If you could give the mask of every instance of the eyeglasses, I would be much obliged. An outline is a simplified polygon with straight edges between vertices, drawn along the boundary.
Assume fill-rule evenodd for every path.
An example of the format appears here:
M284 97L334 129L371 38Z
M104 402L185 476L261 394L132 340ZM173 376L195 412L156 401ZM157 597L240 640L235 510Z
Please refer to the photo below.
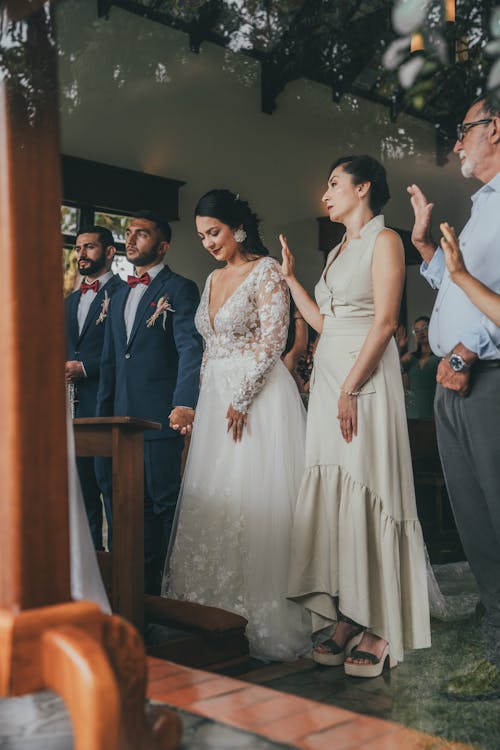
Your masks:
M427 331L429 326L426 324L418 328L414 328L412 329L412 333L415 335L421 333L425 333L423 332Z
M457 138L459 142L463 142L465 136L468 130L478 125L487 124L493 121L491 117L487 119L483 119L476 121L465 123L458 124L456 127L456 132Z

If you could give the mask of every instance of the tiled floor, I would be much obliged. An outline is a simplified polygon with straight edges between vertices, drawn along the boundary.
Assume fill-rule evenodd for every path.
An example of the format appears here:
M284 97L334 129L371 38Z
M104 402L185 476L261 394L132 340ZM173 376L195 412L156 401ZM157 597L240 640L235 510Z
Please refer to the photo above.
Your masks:
M150 660L150 679L148 695L151 699L183 710L266 738L289 746L306 750L398 750L457 750L466 746L443 740L406 728L394 723L368 716L363 716L341 708L325 705L303 698L278 692L270 688L254 685L238 680L157 660Z
M447 742L378 718L360 715L342 708L325 705L258 685L157 660L149 659L150 680L148 694L152 702L166 703L178 712L183 722L183 738L180 750L284 750L288 748L300 748L305 750L465 750L466 746ZM0 700L0 750L72 750L73 742L70 721L62 701L51 692L44 692L19 698Z
M0 750L73 750L73 739L69 717L61 700L51 692L45 692L18 698L0 701ZM201 716L176 709L183 723L183 735L179 750L285 750L287 746L223 724L209 720Z
M374 680L346 679L341 668L323 668L305 659L290 664L265 664L252 660L240 660L214 668L212 672L201 671L154 659L149 660L149 699L167 704L180 713L183 723L182 750L272 750L289 747L318 750L449 750L473 746L482 750L500 750L500 700L477 703L457 703L448 701L440 695L440 686L456 666L466 667L482 655L477 616L458 622L432 621L432 648L406 654L404 664ZM70 750L73 746L70 722L62 701L48 692L16 699L0 700L0 750ZM464 605L463 581L457 600L461 612Z
M407 727L451 740L480 747L484 750L500 750L500 699L476 703L448 701L441 693L441 686L453 673L465 669L484 654L479 637L480 625L475 617L462 622L447 623L432 621L432 648L419 651L406 653L404 662L395 669L371 680L346 678L341 668L308 667L304 663L300 671L279 674L278 668L268 668L269 674L263 668L244 677L281 691L381 719L397 722Z

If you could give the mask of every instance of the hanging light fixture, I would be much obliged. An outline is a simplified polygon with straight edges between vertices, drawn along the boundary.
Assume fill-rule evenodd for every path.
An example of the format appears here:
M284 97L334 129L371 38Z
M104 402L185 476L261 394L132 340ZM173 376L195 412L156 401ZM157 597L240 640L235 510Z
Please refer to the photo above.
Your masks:
M447 22L454 23L456 14L456 0L445 0L445 19Z
M410 52L412 53L425 50L424 36L420 33L413 33L411 36L410 48Z

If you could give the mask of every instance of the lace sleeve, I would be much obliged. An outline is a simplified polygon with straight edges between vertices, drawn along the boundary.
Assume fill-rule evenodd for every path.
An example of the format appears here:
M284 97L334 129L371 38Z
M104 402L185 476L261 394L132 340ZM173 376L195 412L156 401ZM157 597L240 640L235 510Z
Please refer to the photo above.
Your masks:
M249 350L252 357L252 363L241 380L233 396L232 404L235 409L241 412L246 413L255 397L263 387L268 376L284 350L287 338L289 319L289 297L288 288L276 263L272 262L261 261L265 266L258 278L255 298L260 327L260 337L253 342Z

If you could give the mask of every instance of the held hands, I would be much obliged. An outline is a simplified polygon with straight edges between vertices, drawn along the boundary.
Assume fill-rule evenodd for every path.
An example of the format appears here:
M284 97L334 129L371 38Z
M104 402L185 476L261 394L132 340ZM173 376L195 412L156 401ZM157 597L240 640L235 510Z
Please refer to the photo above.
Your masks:
M353 436L357 436L357 396L350 396L343 392L342 391L338 401L338 412L337 419L338 419L342 436L347 443L351 443Z
M446 222L440 223L440 228L443 235L440 243L444 253L446 263L450 276L454 282L458 276L466 273L466 269L462 253L459 247L459 243L454 229Z
M289 280L295 276L295 264L294 257L287 243L286 235L280 234L279 237L281 243L282 249L282 256L283 260L281 269L283 276L285 280Z
M416 184L411 184L407 189L415 216L415 220L411 238L412 242L420 252L431 245L434 252L434 245L431 234L431 216L434 204L428 202L425 196L421 190Z
M238 411L230 404L226 413L226 417L228 421L227 428L227 432L232 431L232 437L235 442L241 441L244 426L247 424L247 414Z
M72 361L67 361L65 364L65 376L66 382L73 382L76 380L82 379L84 376L83 366L81 361L74 360Z
M195 415L195 410L187 407L178 406L173 408L169 415L169 425L171 429L179 431L181 435L187 435L191 434Z

